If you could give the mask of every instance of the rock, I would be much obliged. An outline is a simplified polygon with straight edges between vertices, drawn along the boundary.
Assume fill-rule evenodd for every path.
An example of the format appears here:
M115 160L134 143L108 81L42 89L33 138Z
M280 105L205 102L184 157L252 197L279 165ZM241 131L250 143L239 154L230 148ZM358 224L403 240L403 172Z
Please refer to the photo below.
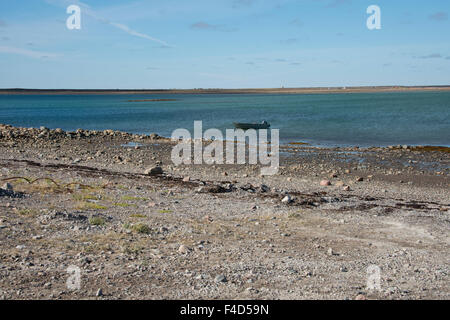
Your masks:
M354 300L367 300L366 296L362 294L360 294L356 296Z
M347 174L350 174L351 172L351 170L350 169L346 169L344 172Z
M189 182L191 180L189 176L185 176L187 177L184 177L182 181L185 182Z
M182 245L178 248L178 252L182 254L187 254L189 252L189 248L184 245Z
M320 182L320 186L330 186L331 184L332 183L328 180L323 180Z
M285 204L290 203L292 202L292 198L288 195L286 195L281 201L283 203L287 203Z
M328 255L330 256L337 255L332 248L329 248L327 252Z
M343 187L345 185L343 181L338 181L334 184L338 187Z
M73 163L77 163L81 162L81 159L77 158L74 160L73 159Z
M196 192L199 193L224 193L229 191L229 190L222 187L222 186L217 185L213 185L211 186L204 186L199 188Z
M358 182L363 182L364 180L365 179L361 177L357 177L355 181Z
M288 177L287 180L288 182L292 182L292 178L290 177Z
M26 247L23 245L18 245L17 244L16 249L21 250L25 249Z
M103 296L103 292L101 288L99 288L96 293L96 296L99 297Z
M158 205L154 202L149 202L148 205L150 207L154 207Z
M13 186L9 183L5 183L2 187L2 189L12 192L13 190Z
M344 186L342 190L345 191L351 191L351 190L350 186Z
M226 283L228 281L225 275L217 275L214 280L217 283Z
M156 167L150 168L144 171L144 174L153 176L154 175L159 175L163 174L163 169L161 167L157 166Z

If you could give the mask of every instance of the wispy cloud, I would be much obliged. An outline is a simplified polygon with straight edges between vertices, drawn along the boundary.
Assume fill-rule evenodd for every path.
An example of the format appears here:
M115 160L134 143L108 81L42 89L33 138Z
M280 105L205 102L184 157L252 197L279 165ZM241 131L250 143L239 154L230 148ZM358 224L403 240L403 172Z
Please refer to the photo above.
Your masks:
M197 22L191 25L190 28L196 30L208 30L213 31L232 32L238 30L234 28L229 28L223 25L215 25L200 21L201 22Z
M334 0L327 5L325 6L328 8L335 8L343 5L350 4L351 2L351 0Z
M78 5L82 10L82 14L85 14L95 19L100 22L110 25L133 36L139 37L148 40L156 42L160 44L164 47L172 47L164 41L141 32L139 32L123 24L115 22L100 16L93 10L92 10L90 6L84 3L77 0L44 0L48 3L52 4L56 4L64 6L74 4Z
M293 25L297 27L303 27L304 24L303 23L299 18L297 18L289 22L290 25Z
M204 22L198 22L193 24L192 23L191 28L194 29L209 30L213 30L217 29L217 27L216 25L212 25Z
M426 56L420 56L416 58L423 59L433 59L442 58L442 55L438 53L432 53L434 54L424 55Z
M438 12L429 16L430 21L431 20L438 21L444 21L448 20L448 14L445 12Z
M234 0L233 3L233 8L238 8L243 6L247 6L247 7L252 5L258 0Z
M279 42L282 44L291 45L299 42L299 39L297 38L288 38L290 39L282 40Z
M25 56L38 59L47 58L52 58L60 56L60 55L52 53L47 53L24 49L14 47L6 46L0 46L0 53L14 54L19 55Z

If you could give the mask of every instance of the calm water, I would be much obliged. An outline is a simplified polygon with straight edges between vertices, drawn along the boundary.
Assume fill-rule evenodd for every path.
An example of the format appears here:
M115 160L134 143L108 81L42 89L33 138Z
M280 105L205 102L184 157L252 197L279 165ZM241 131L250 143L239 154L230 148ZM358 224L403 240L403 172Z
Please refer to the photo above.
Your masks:
M185 128L192 131L194 120L203 120L203 128L217 128L223 130L233 127L231 122L259 122L266 119L273 127L280 129L280 137L283 143L298 141L308 142L317 145L342 145L381 146L395 144L428 145L450 145L450 92L434 92L418 93L404 93L313 94L309 95L106 95L10 96L0 95L0 123L15 125L15 126L61 128L65 130L75 130L79 128L97 130L111 129L137 133L156 133L168 137L175 128ZM154 102L127 102L132 99L159 99L172 98L178 101Z

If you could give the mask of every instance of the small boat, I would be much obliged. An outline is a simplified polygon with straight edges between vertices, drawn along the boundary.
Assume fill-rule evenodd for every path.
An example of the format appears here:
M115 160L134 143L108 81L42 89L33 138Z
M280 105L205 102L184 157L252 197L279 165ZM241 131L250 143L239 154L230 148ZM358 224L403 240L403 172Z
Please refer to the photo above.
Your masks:
M262 129L266 129L270 128L270 124L266 121L263 121L263 122L259 124L257 123L233 123L236 129L240 129L244 130L255 129L255 130Z

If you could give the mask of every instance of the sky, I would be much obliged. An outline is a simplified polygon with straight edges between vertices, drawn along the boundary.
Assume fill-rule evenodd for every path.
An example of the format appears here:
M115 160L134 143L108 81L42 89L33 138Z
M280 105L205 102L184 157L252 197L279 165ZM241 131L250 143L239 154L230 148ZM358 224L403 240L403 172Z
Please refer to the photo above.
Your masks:
M189 0L127 0L16 0L0 2L0 88L147 89L323 87L389 85L450 85L450 0ZM69 5L78 5L81 10L81 29L67 29L66 20L71 16L65 11ZM369 15L366 8L375 4L381 9L381 29L369 30L366 24Z

